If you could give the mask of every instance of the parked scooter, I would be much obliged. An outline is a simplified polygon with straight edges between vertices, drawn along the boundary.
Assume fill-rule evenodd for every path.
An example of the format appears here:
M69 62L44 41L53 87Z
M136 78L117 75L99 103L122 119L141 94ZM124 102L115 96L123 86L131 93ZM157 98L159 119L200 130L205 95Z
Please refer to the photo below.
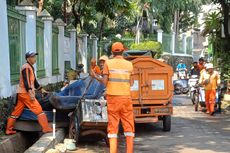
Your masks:
M197 83L199 79L199 76L197 75L192 75L189 80L188 82L189 86L189 93L192 103L195 104L195 94L197 89L194 87Z

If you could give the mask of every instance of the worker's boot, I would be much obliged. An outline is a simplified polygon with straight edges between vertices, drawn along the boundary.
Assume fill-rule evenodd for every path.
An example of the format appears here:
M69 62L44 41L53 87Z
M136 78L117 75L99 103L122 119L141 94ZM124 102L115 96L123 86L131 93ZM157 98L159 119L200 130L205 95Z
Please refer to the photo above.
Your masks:
M117 143L117 138L109 138L110 152L111 153L117 153L117 146L118 148Z
M210 103L210 115L213 116L215 111L215 103Z
M209 114L210 112L210 106L209 102L206 102L206 113Z
M16 121L16 119L10 117L9 119L8 117L6 129L6 133L7 135L16 134L16 132L17 131L13 130L14 126L14 124Z
M133 153L133 149L134 137L128 136L126 138L126 153Z
M53 130L49 125L48 120L46 116L47 115L43 113L39 115L38 116L38 121L42 128L42 132L44 133L48 133L53 131Z

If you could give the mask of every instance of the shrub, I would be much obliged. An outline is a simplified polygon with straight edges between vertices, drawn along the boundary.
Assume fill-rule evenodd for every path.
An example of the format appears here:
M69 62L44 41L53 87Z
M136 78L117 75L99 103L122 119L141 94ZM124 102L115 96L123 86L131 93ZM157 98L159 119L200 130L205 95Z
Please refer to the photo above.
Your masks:
M162 53L162 46L160 42L150 41L145 41L147 42L138 43L140 44L133 43L130 48L130 49L135 50L148 50L152 51L157 52L157 57L160 57Z

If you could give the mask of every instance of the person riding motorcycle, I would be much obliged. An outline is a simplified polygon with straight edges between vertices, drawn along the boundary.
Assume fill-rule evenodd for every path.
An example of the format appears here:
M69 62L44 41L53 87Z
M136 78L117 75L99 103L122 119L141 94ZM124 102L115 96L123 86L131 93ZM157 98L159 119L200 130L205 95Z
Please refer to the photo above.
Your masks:
M180 60L180 62L177 66L178 78L180 78L180 71L185 71L185 79L187 75L187 69L186 64L182 61L184 60Z
M193 67L191 71L191 76L197 75L195 76L200 76L200 70L198 66L198 63L197 62L193 62Z

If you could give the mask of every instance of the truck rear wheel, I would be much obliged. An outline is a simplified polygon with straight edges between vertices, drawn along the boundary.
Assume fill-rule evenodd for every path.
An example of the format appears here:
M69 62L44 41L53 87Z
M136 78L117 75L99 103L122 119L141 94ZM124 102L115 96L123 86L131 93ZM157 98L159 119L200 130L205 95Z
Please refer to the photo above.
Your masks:
M165 131L166 132L171 130L171 116L163 116L163 131Z

